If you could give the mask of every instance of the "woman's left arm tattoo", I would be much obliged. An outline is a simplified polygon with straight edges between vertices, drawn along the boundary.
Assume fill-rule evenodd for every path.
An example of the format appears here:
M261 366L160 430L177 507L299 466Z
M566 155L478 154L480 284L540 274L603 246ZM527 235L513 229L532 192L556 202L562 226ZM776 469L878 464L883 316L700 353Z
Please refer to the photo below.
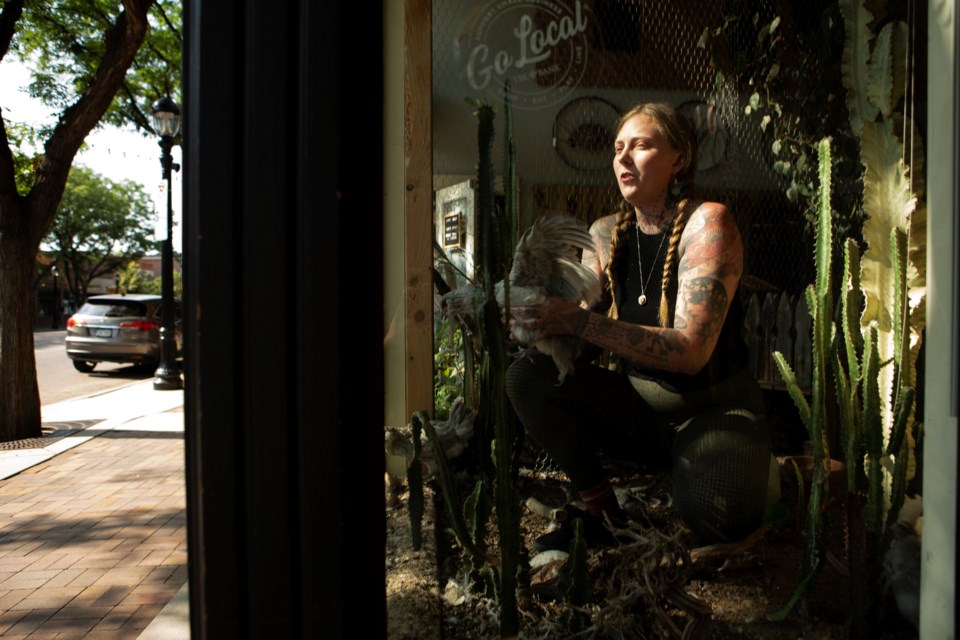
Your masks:
M682 291L685 312L683 318L678 314L674 325L678 328L692 327L697 334L706 339L710 339L718 335L722 326L728 305L728 298L725 286L721 281L713 277L699 277L685 283Z

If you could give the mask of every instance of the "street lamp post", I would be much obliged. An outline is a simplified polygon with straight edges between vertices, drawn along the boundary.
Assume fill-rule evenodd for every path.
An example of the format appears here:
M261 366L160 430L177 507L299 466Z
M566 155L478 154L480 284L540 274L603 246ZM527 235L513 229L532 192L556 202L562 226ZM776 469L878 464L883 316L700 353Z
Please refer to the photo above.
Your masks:
M161 159L163 178L166 182L167 207L166 214L166 237L162 244L161 267L162 323L160 331L161 348L160 359L153 386L157 390L171 390L183 388L183 382L176 360L176 343L174 318L172 230L173 224L171 179L172 171L179 170L179 165L172 162L171 151L175 137L180 128L181 116L179 107L167 96L155 102L151 114L155 131L160 135Z
M51 268L51 273L53 281L53 293L54 303L52 318L51 329L56 330L60 328L60 310L61 306L60 302L59 277L59 273L55 263Z

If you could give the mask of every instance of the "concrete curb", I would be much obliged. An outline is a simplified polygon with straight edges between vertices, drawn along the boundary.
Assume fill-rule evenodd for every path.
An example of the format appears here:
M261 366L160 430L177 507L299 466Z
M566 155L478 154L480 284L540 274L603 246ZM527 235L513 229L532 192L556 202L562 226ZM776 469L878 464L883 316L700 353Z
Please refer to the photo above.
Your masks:
M189 640L191 636L189 620L189 583L185 583L176 595L172 598L148 627L138 636L138 640Z
M41 447L0 450L0 480L8 478L45 461L90 439L137 419L170 411L183 406L183 390L167 391L155 391L152 379L130 383L118 388L52 404L41 408L43 424L60 423L65 427L78 429L74 434L52 440L49 445Z

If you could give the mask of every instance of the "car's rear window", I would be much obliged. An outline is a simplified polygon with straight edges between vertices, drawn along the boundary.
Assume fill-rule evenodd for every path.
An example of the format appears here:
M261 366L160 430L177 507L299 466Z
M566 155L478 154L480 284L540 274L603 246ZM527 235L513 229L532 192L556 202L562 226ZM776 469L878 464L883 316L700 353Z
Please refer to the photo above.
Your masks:
M145 304L135 301L89 301L81 307L78 313L82 314L106 317L146 316L147 312L147 308Z

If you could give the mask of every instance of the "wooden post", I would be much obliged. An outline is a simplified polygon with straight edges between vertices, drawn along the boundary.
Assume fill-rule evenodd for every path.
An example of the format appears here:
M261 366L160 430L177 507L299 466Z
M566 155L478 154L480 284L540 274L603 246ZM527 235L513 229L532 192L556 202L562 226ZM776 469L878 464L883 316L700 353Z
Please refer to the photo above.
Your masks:
M417 411L425 411L433 417L433 280L432 275L433 245L432 83L432 0L406 0L404 20L405 38L405 133L404 137L405 171L405 198L404 205L405 249L404 278L406 289L404 298L406 415L411 416Z

